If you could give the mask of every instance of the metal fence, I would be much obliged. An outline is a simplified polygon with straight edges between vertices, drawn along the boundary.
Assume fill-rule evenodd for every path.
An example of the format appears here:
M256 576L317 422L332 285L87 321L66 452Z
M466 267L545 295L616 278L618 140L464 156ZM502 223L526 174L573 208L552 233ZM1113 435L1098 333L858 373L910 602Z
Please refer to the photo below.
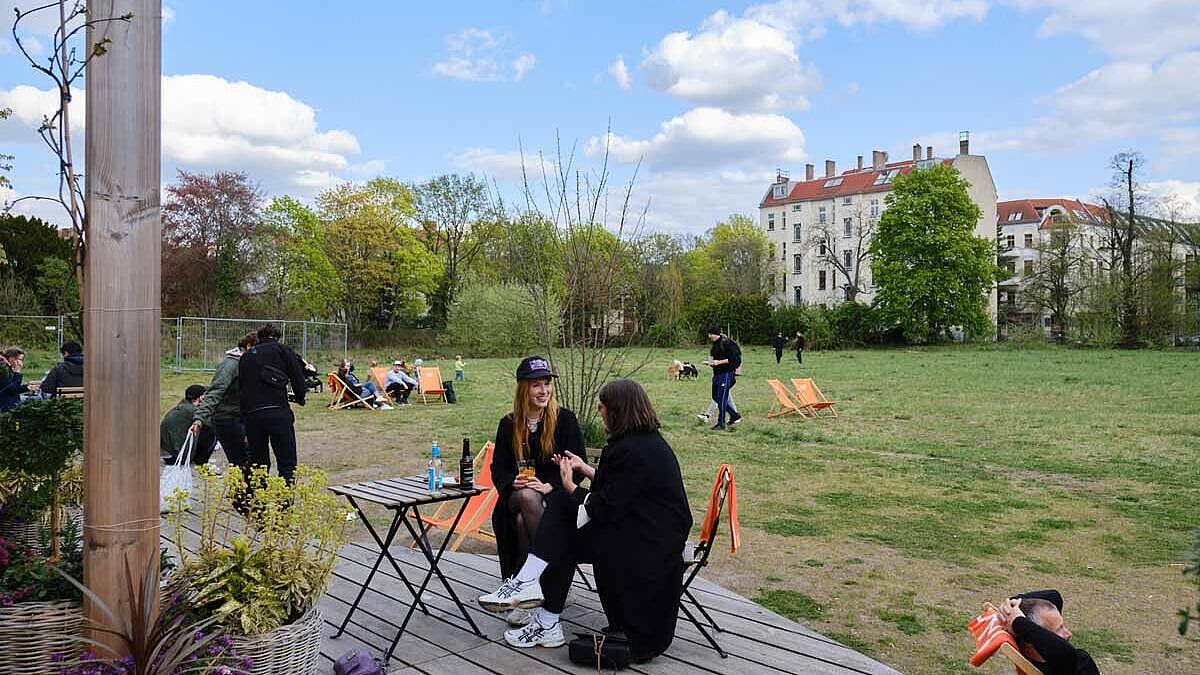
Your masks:
M213 370L227 350L235 346L243 335L269 322L279 326L285 343L291 345L306 361L331 364L347 355L348 335L346 324L323 322L263 319L233 319L210 317L163 317L161 325L161 354L163 365L177 372ZM70 323L65 316L0 315L0 348L9 345L19 345L27 350L58 351L65 339L70 339Z

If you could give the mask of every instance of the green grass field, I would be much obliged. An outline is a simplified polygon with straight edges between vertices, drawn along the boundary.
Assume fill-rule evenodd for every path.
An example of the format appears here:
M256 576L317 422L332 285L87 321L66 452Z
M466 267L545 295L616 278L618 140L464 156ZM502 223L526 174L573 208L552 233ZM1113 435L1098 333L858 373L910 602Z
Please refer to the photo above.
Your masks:
M1067 596L1066 617L1078 643L1090 649L1105 673L1200 673L1200 648L1176 635L1174 611L1195 595L1181 574L1190 529L1200 526L1200 385L1195 352L1128 352L982 347L810 353L802 368L786 357L779 367L768 349L747 349L745 371L733 393L748 420L730 433L711 432L692 416L708 403L708 382L667 382L663 369L670 358L701 360L702 350L661 350L636 377L646 385L664 422L664 434L678 453L697 522L719 463L735 465L744 547L734 556L718 548L708 577L908 673L967 673L971 643L963 626L983 601L1034 588L1057 587ZM339 482L420 470L433 438L454 449L465 434L481 446L511 402L513 359L475 360L468 357L468 380L458 384L458 406L415 406L384 412L326 410L322 394L298 412L302 462L323 466ZM836 420L765 419L772 397L765 378L814 376L842 415ZM172 405L188 383L207 380L207 374L163 375L162 407ZM381 361L403 355L376 353Z

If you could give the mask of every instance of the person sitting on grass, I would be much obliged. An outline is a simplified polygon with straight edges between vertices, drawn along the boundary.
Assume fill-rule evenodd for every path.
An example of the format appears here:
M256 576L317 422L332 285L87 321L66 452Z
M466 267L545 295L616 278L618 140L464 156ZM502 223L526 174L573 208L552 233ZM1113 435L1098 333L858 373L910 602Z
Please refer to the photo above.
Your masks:
M203 385L192 384L185 391L184 398L165 414L160 423L160 457L167 465L174 464L192 428L197 408L205 397L207 390ZM190 463L196 466L207 464L214 451L217 438L211 427L201 426L194 441Z
M372 381L361 382L353 372L353 363L348 359L342 359L337 372L338 377L342 380L353 394L359 398L365 400L373 407L380 407L384 404L379 400L377 387Z
M608 432L608 442L595 469L570 452L556 456L563 490L550 493L532 548L522 568L495 591L477 599L489 611L504 611L514 606L539 607L528 625L505 632L505 641L516 647L557 646L565 643L560 618L577 562L593 562L598 593L609 624L603 631L613 639L627 638L633 662L644 662L664 652L673 641L682 585L684 544L693 523L676 454L659 432L660 423L644 389L633 380L614 380L600 389L598 410ZM591 490L575 485L576 473L591 479Z
M405 370L403 360L398 360L393 363L393 367L387 374L385 384L386 392L394 397L399 405L409 405L408 399L411 392L417 388L417 383Z
M1075 648L1069 641L1073 633L1066 627L1062 614L1063 596L1054 589L1021 594L1008 599L1000 608L1005 627L1016 639L1023 655L1046 675L1099 675L1099 670L1093 658L1084 650Z

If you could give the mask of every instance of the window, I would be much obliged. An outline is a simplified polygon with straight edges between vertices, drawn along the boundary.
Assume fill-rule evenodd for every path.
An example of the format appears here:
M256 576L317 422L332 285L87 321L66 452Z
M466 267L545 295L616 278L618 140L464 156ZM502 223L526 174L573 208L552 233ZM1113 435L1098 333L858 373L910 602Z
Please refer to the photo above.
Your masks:
M852 257L851 250L844 250L843 253L843 260L844 266L847 272L851 271L853 267Z
M847 238L851 237L852 225L852 218L843 218L843 236Z
M800 212L802 207L800 204L797 204L793 205L792 210L795 212Z
M1082 211L1073 209L1073 213L1074 213L1077 219L1084 221L1089 221L1091 220L1086 213Z
M827 218L826 207L822 206L818 208L818 221L820 224L824 224L827 222Z
M1005 247L1010 249L1015 246L1015 235L1011 234L1005 235Z
M820 270L818 273L818 290L827 290L827 272L824 270Z
M794 294L793 301L794 299L794 304L798 305L803 304L802 286L794 286Z
M850 205L852 202L852 197L850 196L844 196L842 202L843 205Z
M1033 248L1033 234L1028 232L1024 234L1024 248Z
M786 197L788 184L786 183L778 183L773 186L772 198L777 199L782 199Z
M768 229L769 231L773 231L775 228L775 213L768 213L767 219Z
M787 223L787 216L786 211L782 211L780 215L781 215L781 229L786 229Z
M1014 222L1020 220L1022 216L1022 211L1015 211L1010 213L1008 219L1009 222Z
M1025 259L1023 262L1023 276L1031 276L1033 273L1033 259Z
M836 187L841 185L843 181L843 177L836 177L828 180L823 184L823 188L829 188Z
M819 249L819 253L822 255L827 255L827 249L826 245L824 241L821 241Z
M787 255L786 242L784 242L782 248L781 257L781 261L786 261Z
M1015 276L1015 261L1009 260L1005 262L1004 266L1009 276Z
M879 204L879 199L872 199L870 202L870 215L873 217L878 217L880 213Z
M793 241L798 242L802 241L802 233L801 224L797 223L793 225Z
M802 256L798 254L793 256L793 274L801 274L802 270Z

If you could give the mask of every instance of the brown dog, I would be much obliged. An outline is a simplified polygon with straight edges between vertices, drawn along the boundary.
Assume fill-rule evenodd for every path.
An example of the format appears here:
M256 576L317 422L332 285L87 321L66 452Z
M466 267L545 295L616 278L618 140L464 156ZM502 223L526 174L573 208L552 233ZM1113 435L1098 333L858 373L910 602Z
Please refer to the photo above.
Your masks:
M668 380L676 380L680 379L682 363L677 360L667 365L666 370Z

